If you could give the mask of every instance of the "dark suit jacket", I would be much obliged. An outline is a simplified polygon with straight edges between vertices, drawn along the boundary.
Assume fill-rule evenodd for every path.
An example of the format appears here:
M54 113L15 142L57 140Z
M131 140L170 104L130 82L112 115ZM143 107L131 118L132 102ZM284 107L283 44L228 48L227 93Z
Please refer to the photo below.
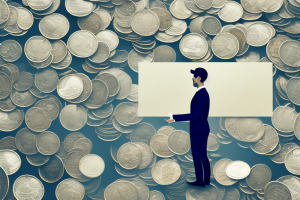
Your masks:
M210 102L209 95L205 87L197 91L191 101L190 112L191 113L186 114L182 114L174 115L173 113L173 118L176 122L179 121L190 121L190 134L195 133L209 133L210 129L209 124L207 119L208 117Z

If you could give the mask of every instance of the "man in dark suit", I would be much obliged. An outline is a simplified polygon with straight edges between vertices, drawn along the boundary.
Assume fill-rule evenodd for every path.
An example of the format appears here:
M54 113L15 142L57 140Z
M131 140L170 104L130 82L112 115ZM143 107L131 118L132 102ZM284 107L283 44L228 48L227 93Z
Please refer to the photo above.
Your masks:
M198 68L190 72L194 74L193 81L194 86L198 88L194 96L191 101L190 112L191 113L185 114L172 115L172 113L167 113L171 118L166 122L190 121L190 132L191 150L193 158L195 168L196 180L195 182L188 182L189 184L199 186L205 187L205 185L210 185L210 180L211 172L209 160L207 156L207 142L210 131L208 120L207 121L209 111L210 103L209 95L207 91L204 86L204 82L207 78L208 75L206 70L203 68ZM204 182L203 179L203 169L204 167ZM204 165L202 169L202 164Z

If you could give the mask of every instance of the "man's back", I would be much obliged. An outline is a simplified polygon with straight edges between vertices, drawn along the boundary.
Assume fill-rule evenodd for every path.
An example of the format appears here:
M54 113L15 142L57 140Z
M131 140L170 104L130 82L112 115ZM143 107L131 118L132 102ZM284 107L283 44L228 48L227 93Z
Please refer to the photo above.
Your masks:
M204 133L210 132L210 129L209 124L207 119L208 117L210 104L210 100L209 95L206 89L207 88L202 88L198 91L197 91L193 98L191 102L191 113L194 112L200 112L200 114L198 118L194 120L190 120L190 131L192 132L201 133L206 132ZM200 108L200 110L194 110L192 109L197 109ZM198 105L200 104L201 106Z

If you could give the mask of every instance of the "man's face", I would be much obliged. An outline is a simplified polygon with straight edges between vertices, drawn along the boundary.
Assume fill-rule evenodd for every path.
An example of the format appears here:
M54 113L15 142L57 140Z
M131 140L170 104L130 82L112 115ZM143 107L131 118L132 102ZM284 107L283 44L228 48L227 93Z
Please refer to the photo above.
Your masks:
M197 88L198 88L198 83L197 85L198 80L194 77L193 78L193 86ZM198 76L197 78L199 79Z

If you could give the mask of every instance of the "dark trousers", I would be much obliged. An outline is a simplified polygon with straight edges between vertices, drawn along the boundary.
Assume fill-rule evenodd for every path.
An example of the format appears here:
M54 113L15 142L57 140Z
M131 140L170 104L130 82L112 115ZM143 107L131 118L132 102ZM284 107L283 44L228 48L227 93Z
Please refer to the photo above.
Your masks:
M196 178L198 182L208 184L210 183L210 180L211 172L209 160L207 156L207 142L209 134L209 132L207 133L191 133L190 136L191 146L191 150L193 158L195 170ZM204 175L204 181L203 178L203 173Z

